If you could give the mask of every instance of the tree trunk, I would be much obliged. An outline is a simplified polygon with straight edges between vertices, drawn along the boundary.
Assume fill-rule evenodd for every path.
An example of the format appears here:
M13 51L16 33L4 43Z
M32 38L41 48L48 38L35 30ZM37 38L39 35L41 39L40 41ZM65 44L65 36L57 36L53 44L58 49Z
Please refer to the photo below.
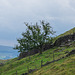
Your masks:
M43 48L43 44L41 44L39 48L39 54L42 54Z
M40 49L39 53L42 54L42 49Z

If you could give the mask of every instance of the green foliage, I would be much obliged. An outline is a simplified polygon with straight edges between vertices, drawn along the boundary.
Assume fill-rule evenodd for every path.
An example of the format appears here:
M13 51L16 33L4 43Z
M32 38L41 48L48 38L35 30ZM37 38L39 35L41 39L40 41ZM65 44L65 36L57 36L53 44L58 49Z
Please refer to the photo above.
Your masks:
M53 35L55 33L49 23L42 21L40 21L40 25L39 26L37 22L35 25L30 24L32 25L30 25L27 23L25 23L25 24L27 28L27 30L23 33L22 34L23 37L19 39L17 39L17 40L19 44L20 45L15 45L17 46L13 49L18 49L20 53L21 52L25 52L27 50L28 51L33 49L38 48L40 52L41 55L42 53L42 48L44 44L48 42L52 43L52 39L51 34Z

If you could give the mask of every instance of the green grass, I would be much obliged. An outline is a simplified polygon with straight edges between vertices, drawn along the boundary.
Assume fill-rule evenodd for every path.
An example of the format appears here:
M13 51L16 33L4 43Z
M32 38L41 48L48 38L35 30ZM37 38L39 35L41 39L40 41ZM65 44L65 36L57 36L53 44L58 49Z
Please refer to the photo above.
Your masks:
M61 57L66 55L65 52L68 51L70 52L72 49L75 49L75 47L73 46L68 48L66 47L60 47L58 48L56 47L43 52L44 53L40 55L38 54L34 54L36 55L29 56L20 60L17 60L17 58L12 59L7 62L6 63L4 66L0 67L0 69L1 75L16 75L16 70L18 74L19 75L21 75L23 73L28 72L28 66L30 70L31 69L36 69L34 68L40 69L32 74L33 75L35 75L35 74L35 73L40 71L40 72L41 74L41 75L46 75L45 74L43 73L41 73L42 71L41 70L45 71L46 73L47 70L48 68L50 70L51 68L52 67L54 72L55 72L56 69L60 69L60 64L61 66L62 62L68 60L67 58L65 59L63 59L59 61L54 63L55 68L54 66L54 69L51 63L51 65L43 67L42 69L41 66L41 60L43 60L43 64L44 64L48 61L52 61L53 59L53 51L57 49L59 50L55 52L54 55L55 56L54 59L58 59L61 58ZM40 75L39 73L37 73L36 75ZM63 51L59 51L63 49L64 49ZM68 65L69 67L70 62ZM57 65L58 63L58 66L55 65ZM48 66L52 66L51 67L50 67ZM47 69L45 68L46 67L47 67ZM46 74L47 75L49 74Z
M72 55L68 57L60 60L56 62L50 64L44 67L43 67L40 69L28 75L75 75L75 56L73 55Z

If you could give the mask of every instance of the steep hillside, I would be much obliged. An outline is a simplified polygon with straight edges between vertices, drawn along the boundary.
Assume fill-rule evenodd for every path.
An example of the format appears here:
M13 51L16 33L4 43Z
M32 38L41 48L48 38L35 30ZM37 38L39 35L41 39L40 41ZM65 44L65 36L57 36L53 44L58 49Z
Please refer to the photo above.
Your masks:
M67 58L62 59L56 62L50 64L44 67L43 67L36 71L28 75L75 75L75 56L73 55L72 55Z
M72 30L67 31L64 33L58 36L59 37L71 34L75 33L75 27L71 29Z
M75 46L72 46L71 44L71 46L67 48L68 47L62 47L56 48L58 47L50 49L42 53L44 54L40 55L38 54L30 56L29 56L20 60L17 60L17 58L11 60L7 62L4 66L0 66L0 74L3 75L16 75L17 72L17 75L20 75L24 73L29 73L27 72L31 70L29 69L33 69L30 71L35 70L37 70L30 75L36 75L34 74L39 75L50 75L51 72L51 75L54 74L58 73L59 75L63 75L63 73L67 73L67 75L69 75L69 73L72 75L74 75L75 70L74 65L75 67L74 63L75 65L75 55L74 54L70 56L60 60L56 62L55 61L53 65L53 63L48 65L49 66L43 66L41 69L41 61L43 61L42 64L43 65L47 63L48 62L53 61L53 51L55 51L54 54L54 60L56 60L68 54L68 52L69 52L74 49L75 49ZM68 68L70 70L67 70ZM66 70L64 70L65 68Z
M43 52L43 54L39 55L39 53L38 53L34 55L28 56L22 59L18 60L18 58L10 59L12 60L7 60L5 64L1 65L3 64L0 64L0 75L75 75L75 45L75 41L71 42L71 45L67 46L65 45L62 47L54 47ZM67 32L63 34L63 36L66 35L68 35L73 29L69 31L67 31ZM73 52L71 55L69 53L74 50L74 54ZM62 36L61 34L60 36Z

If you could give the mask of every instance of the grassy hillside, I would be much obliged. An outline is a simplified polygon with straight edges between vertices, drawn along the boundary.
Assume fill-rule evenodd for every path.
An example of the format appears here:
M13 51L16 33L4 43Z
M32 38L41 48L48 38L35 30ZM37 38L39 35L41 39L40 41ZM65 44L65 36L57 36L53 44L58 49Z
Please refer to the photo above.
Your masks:
M59 37L71 34L75 33L75 27L71 29L72 30L67 31L64 33L58 36Z
M69 35L75 33L75 27L70 30L65 32L66 33L61 34L58 36L54 38L54 43L55 41L55 40L59 38L60 37L67 35Z
M68 57L62 59L53 63L49 64L46 66L41 67L41 62L42 60L42 65L46 64L48 62L53 61L53 51L54 53L54 60L55 60L67 55L68 53L69 52L73 50L74 48L75 50L75 42L72 42L72 45L68 47L64 46L66 47L55 47L46 51L43 52L43 54L39 55L39 53L31 56L29 56L20 60L19 60L16 58L10 60L4 61L3 62L6 64L4 66L0 66L0 75L16 75L17 72L17 75L22 75L20 74L26 73L31 69L38 69L32 73L28 74L31 75L74 75L75 73L75 54L72 55ZM71 29L71 30L66 32L66 33L59 35L56 39L61 36L62 36L74 33L75 28ZM1 60L0 64L2 61L3 60Z
M69 72L70 74L70 75L74 75L75 69L74 68L75 64L74 66L75 62L75 55L73 55L69 57L63 59L59 61L54 63L53 65L53 63L47 66L45 66L41 68L41 59L43 61L43 65L44 64L49 61L52 61L53 59L53 51L56 50L58 51L55 51L54 55L54 59L58 59L66 55L65 53L66 51L69 52L73 49L75 49L75 47L73 46L69 46L71 47L66 48L68 47L62 47L56 48L58 47L50 49L42 53L44 54L40 55L38 54L30 56L29 56L20 60L17 60L17 58L11 60L7 62L4 66L0 67L0 74L3 75L16 75L16 70L17 72L17 74L20 75L23 73L28 72L28 68L31 69L36 69L34 68L39 69L39 71L38 69L35 73L34 71L32 74L29 75L36 75L34 74L39 75L50 75L50 73L54 75L58 73L60 75L62 74L63 75L64 71L66 73L67 71L67 75L69 75ZM70 67L71 69L69 69ZM65 68L66 70L64 70ZM69 70L67 70L68 68ZM70 72L68 71L70 70Z
M40 69L28 75L75 75L75 56L73 55L72 55L67 58L62 59L56 62L50 64L44 67L43 67Z

